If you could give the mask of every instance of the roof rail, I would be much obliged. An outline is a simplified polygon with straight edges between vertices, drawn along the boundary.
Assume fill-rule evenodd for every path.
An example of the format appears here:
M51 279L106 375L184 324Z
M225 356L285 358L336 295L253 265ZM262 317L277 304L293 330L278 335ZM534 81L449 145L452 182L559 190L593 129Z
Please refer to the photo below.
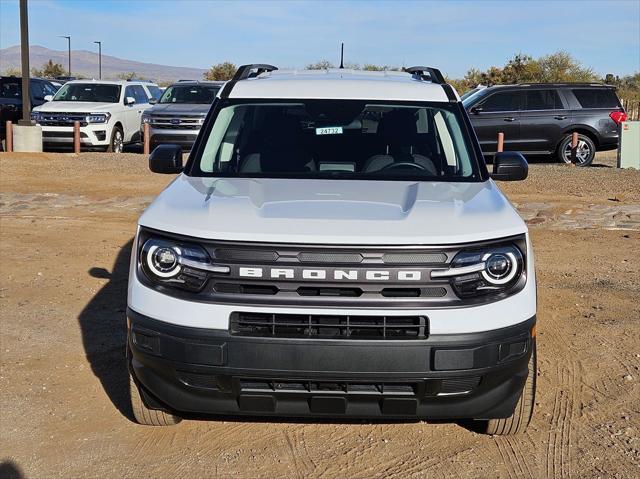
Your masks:
M526 82L522 83L518 83L517 86L537 86L541 85L546 86L594 86L594 87L598 86L602 86L606 87L611 86L615 86L613 85L606 84L602 82Z
M227 98L235 85L239 81L258 76L263 73L277 70L278 68L272 65L264 64L247 64L239 67L231 80L227 82L220 95L220 98Z
M442 85L442 87L447 97L450 102L457 102L458 100L453 89L446 81L440 70L435 68L422 66L415 66L404 69L404 71L413 75L415 79L425 80L429 80L434 84Z
M406 72L416 76L420 79L425 80L427 79L436 84L446 84L444 77L440 71L440 70L435 68L422 66L414 66L405 69Z

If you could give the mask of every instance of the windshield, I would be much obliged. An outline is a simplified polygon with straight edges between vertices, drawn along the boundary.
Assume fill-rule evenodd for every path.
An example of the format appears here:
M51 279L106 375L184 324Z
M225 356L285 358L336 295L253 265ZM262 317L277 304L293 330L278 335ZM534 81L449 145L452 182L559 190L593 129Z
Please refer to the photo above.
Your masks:
M159 102L160 103L196 104L211 104L214 100L220 86L194 85L174 85L166 89Z
M158 86L151 84L146 84L147 88L151 94L151 98L153 98L157 100L161 97L162 93L162 91Z
M121 86L113 84L79 83L67 83L58 90L52 101L98 102L103 103L115 103L119 102Z
M487 88L485 87L477 87L461 95L461 99L466 108L472 101L474 101L476 96L481 92Z
M478 177L478 169L457 104L439 103L401 104L348 100L298 100L291 102L238 102L220 108L212 128L204 134L204 145L194 157L191 174L203 176L328 178L430 180L472 179Z

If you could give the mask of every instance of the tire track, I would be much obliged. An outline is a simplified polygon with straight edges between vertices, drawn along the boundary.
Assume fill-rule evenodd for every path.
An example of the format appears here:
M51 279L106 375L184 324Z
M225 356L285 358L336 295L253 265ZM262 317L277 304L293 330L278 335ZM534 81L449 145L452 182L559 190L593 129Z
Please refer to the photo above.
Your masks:
M538 476L533 474L532 469L527 459L530 455L525 455L522 450L522 439L506 436L504 437L495 437L494 442L501 456L506 467L507 473L511 479L515 479L524 478L537 479Z
M558 364L557 369L560 387L555 391L553 413L550 423L548 438L546 461L546 478L564 478L571 479L572 475L572 426L575 412L576 380L576 361L570 361L562 365Z

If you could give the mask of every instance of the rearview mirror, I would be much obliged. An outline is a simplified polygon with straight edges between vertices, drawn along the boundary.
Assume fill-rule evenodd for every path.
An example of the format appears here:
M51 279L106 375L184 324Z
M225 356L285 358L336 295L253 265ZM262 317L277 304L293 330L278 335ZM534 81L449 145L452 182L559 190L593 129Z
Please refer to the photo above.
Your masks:
M495 154L493 162L493 172L491 175L492 179L500 181L518 181L526 179L528 175L528 164L524 156L518 152L511 152L499 152Z
M48 102L52 101L53 97L52 95L47 95L43 97L44 101Z
M150 98L148 102L150 103L148 104L154 105L158 103L158 99L156 98Z
M135 103L135 98L133 97L127 96L124 101L125 105L131 105Z
M182 147L178 145L170 145L160 145L155 148L150 155L149 160L149 167L152 172L164 174L177 174L181 172L183 168L182 157Z

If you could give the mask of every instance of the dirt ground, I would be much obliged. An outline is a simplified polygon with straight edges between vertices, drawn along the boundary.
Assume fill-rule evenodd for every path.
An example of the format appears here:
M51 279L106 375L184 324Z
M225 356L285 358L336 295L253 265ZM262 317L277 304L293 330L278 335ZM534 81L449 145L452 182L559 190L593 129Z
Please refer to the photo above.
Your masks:
M532 424L524 435L504 438L481 436L454 423L390 423L245 420L188 420L173 428L143 427L131 422L125 391L128 377L123 365L128 254L138 214L172 178L149 173L143 155L71 154L4 154L0 154L0 310L1 314L0 429L0 477L41 478L143 477L154 478L238 477L243 478L305 477L574 478L640 478L640 172L613 169L612 155L600 155L593 168L581 169L565 165L533 164L527 182L500 185L530 224L537 262L539 305L538 341L539 353L538 392Z

